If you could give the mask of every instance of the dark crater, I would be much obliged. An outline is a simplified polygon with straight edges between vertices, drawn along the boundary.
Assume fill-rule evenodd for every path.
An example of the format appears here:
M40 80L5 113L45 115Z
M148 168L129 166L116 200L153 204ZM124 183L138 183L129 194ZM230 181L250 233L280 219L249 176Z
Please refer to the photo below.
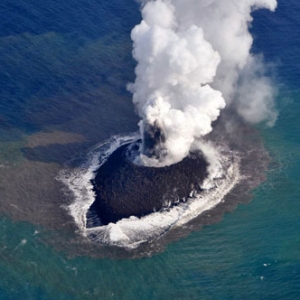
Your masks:
M101 225L106 225L112 222L116 222L121 219L133 216L139 217L167 208L185 200L193 190L200 191L200 186L207 174L207 163L201 152L192 153L180 162L166 167L159 168L142 166L135 164L131 161L130 156L136 151L138 146L133 144L127 144L120 147L111 154L103 165L98 170L95 178L92 183L97 197L87 213L87 227L93 227Z

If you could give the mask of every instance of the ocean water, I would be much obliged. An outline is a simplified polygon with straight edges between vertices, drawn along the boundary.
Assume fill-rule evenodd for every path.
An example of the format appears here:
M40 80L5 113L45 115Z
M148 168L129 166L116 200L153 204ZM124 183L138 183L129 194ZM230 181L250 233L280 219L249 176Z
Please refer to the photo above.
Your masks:
M72 220L61 206L69 201L61 190L62 186L55 178L66 162L70 165L78 165L90 147L114 135L136 131L138 119L131 103L131 96L126 90L126 84L134 78L134 63L131 57L130 29L140 20L139 7L133 0L99 1L90 0L80 3L70 0L62 2L51 0L42 5L33 1L2 0L0 4L0 87L1 91L0 108L0 299L194 299L300 299L300 205L299 201L300 159L299 121L300 105L300 58L298 49L300 45L300 21L298 15L300 4L297 0L279 0L276 13L263 10L255 12L252 30L255 40L252 52L264 54L266 62L272 66L278 89L277 104L279 116L273 128L258 127L272 159L265 182L253 191L252 201L246 205L239 205L234 212L225 214L219 223L208 226L166 246L163 251L152 256L136 259L108 255L111 250L106 249L97 257L92 245L78 245Z

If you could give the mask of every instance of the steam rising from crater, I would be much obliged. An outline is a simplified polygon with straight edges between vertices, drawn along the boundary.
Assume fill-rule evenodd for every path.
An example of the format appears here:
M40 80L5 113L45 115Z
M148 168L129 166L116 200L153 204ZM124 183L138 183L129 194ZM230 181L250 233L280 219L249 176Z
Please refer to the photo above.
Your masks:
M152 166L163 166L172 164L180 161L194 148L201 144L200 140L212 130L212 122L217 119L221 111L226 105L234 107L239 114L247 121L253 123L264 121L271 125L276 119L273 102L274 92L271 81L266 77L262 59L255 57L250 51L253 40L249 32L248 27L252 20L251 13L253 9L264 8L274 10L277 4L274 0L158 0L143 2L141 23L134 28L131 35L134 47L133 56L137 62L135 83L129 85L129 89L133 94L133 101L139 114L142 119L139 124L144 143L140 158L140 163Z

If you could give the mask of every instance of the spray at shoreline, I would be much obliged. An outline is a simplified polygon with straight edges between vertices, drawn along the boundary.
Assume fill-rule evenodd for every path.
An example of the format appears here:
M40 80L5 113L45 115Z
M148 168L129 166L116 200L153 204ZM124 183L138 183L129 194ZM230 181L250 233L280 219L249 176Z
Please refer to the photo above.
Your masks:
M212 122L216 120L225 106L231 106L248 122L255 123L264 121L271 125L276 121L276 113L274 109L274 91L271 80L265 75L265 70L262 60L250 53L251 46L253 40L248 29L252 20L251 13L254 9L265 8L275 10L277 4L275 0L229 0L225 2L221 0L158 0L143 2L141 23L134 28L131 35L133 42L133 56L137 62L135 82L129 85L129 89L133 94L133 101L139 115L142 119L139 124L143 142L140 155L137 162L144 165L157 167L166 166L181 161L191 150L203 145L202 138L212 131Z

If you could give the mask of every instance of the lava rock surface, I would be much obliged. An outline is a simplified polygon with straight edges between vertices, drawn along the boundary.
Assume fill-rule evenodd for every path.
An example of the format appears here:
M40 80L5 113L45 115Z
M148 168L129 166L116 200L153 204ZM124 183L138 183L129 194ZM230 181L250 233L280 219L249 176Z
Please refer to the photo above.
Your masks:
M168 166L159 168L153 167L148 167L137 165L128 159L127 152L128 144L120 147L111 154L103 165L98 169L97 174L93 182L96 198L87 214L87 227L92 227L102 225L106 225L112 222L114 223L123 218L134 216L140 217L173 205L188 197L192 190L201 191L200 185L207 175L207 163L201 153L193 153L178 163Z

